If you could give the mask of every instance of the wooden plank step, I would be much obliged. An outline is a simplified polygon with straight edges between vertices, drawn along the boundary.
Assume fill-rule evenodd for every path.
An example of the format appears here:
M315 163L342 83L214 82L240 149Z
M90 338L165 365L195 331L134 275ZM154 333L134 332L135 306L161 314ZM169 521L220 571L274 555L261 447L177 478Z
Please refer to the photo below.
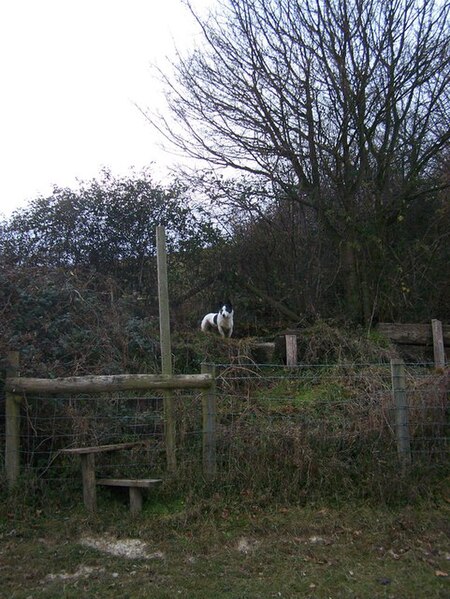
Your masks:
M85 447L73 448L68 448L60 450L60 453L65 454L74 454L78 455L98 453L121 450L124 449L129 449L140 446L144 444L143 442L132 442L128 443L113 444L98 446Z
M161 479L98 479L97 484L102 486L125 487L129 488L129 499L130 511L133 516L138 515L142 510L143 499L142 492L142 488L149 488L153 486L157 483L162 482Z
M154 484L162 482L162 479L105 479L103 478L96 481L98 485L107 486L131 487L142 488L151 488Z

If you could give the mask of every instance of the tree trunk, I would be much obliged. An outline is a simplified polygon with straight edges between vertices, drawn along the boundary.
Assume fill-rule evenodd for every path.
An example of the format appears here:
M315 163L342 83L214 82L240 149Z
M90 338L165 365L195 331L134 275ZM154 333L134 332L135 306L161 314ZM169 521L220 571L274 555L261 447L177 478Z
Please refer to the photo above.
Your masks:
M360 322L362 317L361 296L361 292L358 279L357 264L357 257L354 243L350 241L345 241L342 250L342 261L344 272L345 296L347 306L346 312L351 320L356 322Z
M361 292L360 296L361 298L361 305L363 322L364 326L370 326L372 318L372 298L370 296L369 282L368 282L366 257L364 252L360 252L358 258L359 272L359 276Z

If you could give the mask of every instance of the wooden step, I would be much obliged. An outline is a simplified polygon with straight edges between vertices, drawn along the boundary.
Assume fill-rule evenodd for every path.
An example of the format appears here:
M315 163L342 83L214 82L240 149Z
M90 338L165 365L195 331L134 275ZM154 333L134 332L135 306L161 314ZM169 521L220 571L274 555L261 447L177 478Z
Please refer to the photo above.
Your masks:
M96 446L67 448L60 450L58 454L65 455L79 455L81 461L81 465L84 503L87 509L91 512L96 512L96 486L95 463L95 456L102 453L123 450L132 449L136 447L141 447L146 444L141 441L135 442L121 443Z
M149 488L153 486L157 483L162 482L162 479L107 479L101 478L96 481L98 485L107 486L132 487L145 488Z
M160 479L99 479L96 481L97 485L129 488L130 511L132 515L138 515L142 510L142 502L143 504L142 491L143 488L149 488L163 481Z
M69 454L78 455L99 453L122 450L135 448L141 446L145 443L141 442L130 442L128 443L123 443L106 445L86 447L68 448L60 450L60 454Z

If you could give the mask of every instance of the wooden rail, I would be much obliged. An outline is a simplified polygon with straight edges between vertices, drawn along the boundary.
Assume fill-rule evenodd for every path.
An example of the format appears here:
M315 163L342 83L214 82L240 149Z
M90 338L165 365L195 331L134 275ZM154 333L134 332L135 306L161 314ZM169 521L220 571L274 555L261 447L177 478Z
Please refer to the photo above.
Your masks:
M383 323L381 322L376 325L376 330L392 341L401 345L405 344L410 345L433 345L433 329L438 321L433 319L430 324L400 323ZM450 325L442 325L441 330L441 334L444 346L450 346Z
M14 394L27 393L44 393L53 394L76 393L93 393L117 391L143 390L204 389L211 388L213 380L210 374L177 375L170 375L158 374L154 375L146 374L122 374L124 375L70 377L50 379L14 377L6 379L5 390Z

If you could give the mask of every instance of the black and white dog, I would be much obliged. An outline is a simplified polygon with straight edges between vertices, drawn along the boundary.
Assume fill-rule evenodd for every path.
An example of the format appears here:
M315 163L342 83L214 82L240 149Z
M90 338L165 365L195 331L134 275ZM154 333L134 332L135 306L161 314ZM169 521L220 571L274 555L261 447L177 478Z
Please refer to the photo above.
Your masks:
M229 301L220 308L219 313L210 313L205 315L201 324L201 331L206 332L211 328L217 328L222 337L231 337L234 323L233 321L234 309Z

